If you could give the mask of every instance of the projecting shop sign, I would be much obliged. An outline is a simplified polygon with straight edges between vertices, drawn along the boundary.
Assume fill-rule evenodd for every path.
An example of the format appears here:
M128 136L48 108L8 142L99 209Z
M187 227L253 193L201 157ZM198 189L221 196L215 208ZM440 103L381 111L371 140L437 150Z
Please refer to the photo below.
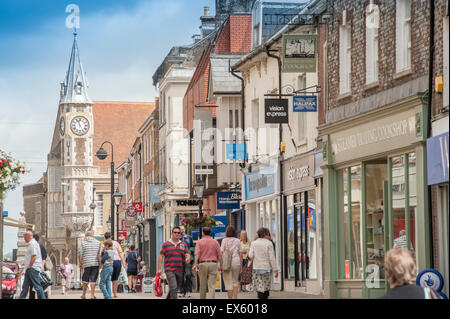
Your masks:
M291 72L295 73L300 72L316 72L317 48L317 35L284 34L283 37L282 66L282 72Z
M281 124L284 123L288 123L288 99L265 99L265 124L272 124L277 123Z
M317 96L294 96L293 99L293 112L317 112Z
M218 192L217 195L217 209L239 209L240 207L241 193L239 192Z

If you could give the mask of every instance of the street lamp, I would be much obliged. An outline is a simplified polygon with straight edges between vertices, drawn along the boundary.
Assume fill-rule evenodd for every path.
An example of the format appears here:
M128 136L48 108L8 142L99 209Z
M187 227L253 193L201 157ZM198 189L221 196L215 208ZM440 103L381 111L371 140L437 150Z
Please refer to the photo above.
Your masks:
M199 198L198 202L199 204L199 217L201 218L203 217L202 206L202 201L205 184L200 181L197 181L195 185L194 183L194 188L197 198ZM199 237L201 240L202 236L202 227L200 227L199 232Z
M119 225L119 208L122 198L122 192L121 194L119 190L118 187L112 196L112 197L116 206L116 216L117 222ZM118 224L117 228L117 232L118 232L119 226ZM115 237L118 239L118 236Z
M96 154L96 157L101 160L104 160L109 155L103 147L104 144L107 143L111 145L111 208L110 212L111 226L111 233L112 239L115 239L114 234L114 201L113 197L114 191L114 164L113 145L110 141L106 141L101 144L101 145L99 149Z

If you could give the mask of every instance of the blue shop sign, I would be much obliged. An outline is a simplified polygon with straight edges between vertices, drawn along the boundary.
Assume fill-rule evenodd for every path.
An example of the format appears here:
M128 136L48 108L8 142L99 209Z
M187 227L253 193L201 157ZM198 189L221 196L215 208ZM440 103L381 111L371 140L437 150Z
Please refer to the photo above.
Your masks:
M225 238L226 229L228 226L228 212L223 212L212 216L216 221L216 226L211 228L211 235L214 239L218 239Z
M226 159L245 159L246 157L246 144L226 144Z
M275 191L275 175L274 166L269 168L245 175L245 196L246 200L249 200L269 195L273 194Z
M427 139L427 159L428 185L432 185L436 184L449 182L449 132Z
M239 192L218 192L217 195L217 209L221 210L224 209L239 209L240 207L241 193Z
M317 96L293 96L293 112L317 112Z

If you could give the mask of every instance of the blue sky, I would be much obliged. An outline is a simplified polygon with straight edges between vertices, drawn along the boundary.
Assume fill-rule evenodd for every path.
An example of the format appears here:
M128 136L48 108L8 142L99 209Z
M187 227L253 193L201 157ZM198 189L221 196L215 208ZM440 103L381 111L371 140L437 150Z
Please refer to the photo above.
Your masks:
M73 3L80 7L80 26L78 40L81 58L89 83L89 96L95 101L152 101L157 93L153 86L151 77L172 46L192 43L191 35L199 33L200 19L205 5L210 6L211 15L215 13L214 0L41 0L0 0L0 149L9 152L18 160L25 161L32 172L24 177L22 184L35 183L46 169L46 158L49 150L57 113L59 96L59 83L63 81L68 66L74 31L66 28L66 6ZM4 203L11 217L18 218L23 207L22 186L9 193ZM17 230L6 226L4 252L9 253L17 246Z

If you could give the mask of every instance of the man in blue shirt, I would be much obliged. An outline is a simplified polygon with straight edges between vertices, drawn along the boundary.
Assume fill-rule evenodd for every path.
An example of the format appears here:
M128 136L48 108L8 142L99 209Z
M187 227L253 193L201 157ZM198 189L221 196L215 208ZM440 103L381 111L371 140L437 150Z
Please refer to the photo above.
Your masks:
M194 252L195 248L194 243L192 236L188 235L185 230L185 226L181 225L180 228L181 233L180 240L186 244L191 255L190 263L184 263L184 267L183 282L181 290L181 295L178 297L191 297L192 289L192 283L193 285L192 279L193 275L192 272L192 268Z

